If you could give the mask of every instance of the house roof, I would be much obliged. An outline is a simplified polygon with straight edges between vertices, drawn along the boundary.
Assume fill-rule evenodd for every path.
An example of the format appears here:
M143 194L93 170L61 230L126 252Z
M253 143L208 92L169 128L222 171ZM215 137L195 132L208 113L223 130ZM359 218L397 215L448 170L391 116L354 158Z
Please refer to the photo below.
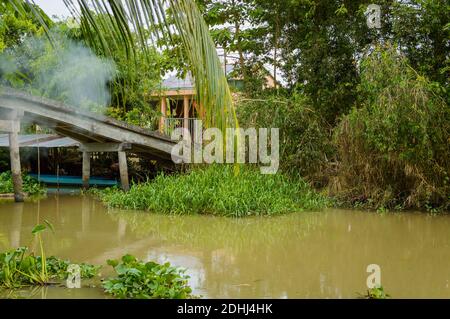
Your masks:
M185 89L192 89L196 86L194 84L194 80L189 73L187 76L183 79L180 78L175 75L173 75L164 80L163 81L161 87L164 89L174 90Z
M166 96L173 96L190 95L195 94L195 81L189 72L185 78L181 78L174 74L171 75L167 78L163 80L161 84L161 88L165 93ZM226 75L229 77L231 73L235 70L235 64L231 63L226 65ZM268 76L272 76L269 69L265 66L263 67L267 69ZM229 79L239 80L239 77L232 77ZM159 93L153 93L152 96L159 96Z
M164 79L161 85L161 88L167 90L178 90L195 89L195 82L191 75L191 74L188 73L184 79L177 77L179 76L173 75L170 76L166 79ZM226 75L228 75L232 72L233 72L235 68L233 64L227 64L226 67Z

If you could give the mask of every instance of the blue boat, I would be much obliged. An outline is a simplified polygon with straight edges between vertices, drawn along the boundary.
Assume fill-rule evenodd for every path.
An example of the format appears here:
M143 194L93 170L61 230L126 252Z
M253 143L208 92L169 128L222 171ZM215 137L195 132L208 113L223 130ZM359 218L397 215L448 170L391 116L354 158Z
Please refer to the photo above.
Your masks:
M41 174L38 179L38 174L28 174L29 176L34 178L40 182L49 185L61 185L68 186L66 185L77 186L83 186L82 176L63 176L49 175ZM99 187L110 187L119 185L119 181L101 177L91 177L89 180L89 185Z

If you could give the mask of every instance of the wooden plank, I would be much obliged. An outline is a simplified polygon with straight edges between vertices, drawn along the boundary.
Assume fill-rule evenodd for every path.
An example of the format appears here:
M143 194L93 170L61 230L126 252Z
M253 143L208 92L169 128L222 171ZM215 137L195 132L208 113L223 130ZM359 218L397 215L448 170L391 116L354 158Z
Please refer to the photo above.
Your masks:
M164 131L164 127L166 115L167 109L166 97L164 95L161 99L161 113L162 113L159 124L159 130L162 134Z
M87 152L115 152L129 150L131 149L131 144L129 143L86 143L81 145L80 146L80 151Z
M189 96L185 95L183 98L183 115L184 119L183 126L185 129L189 129L189 119L188 121L189 115Z

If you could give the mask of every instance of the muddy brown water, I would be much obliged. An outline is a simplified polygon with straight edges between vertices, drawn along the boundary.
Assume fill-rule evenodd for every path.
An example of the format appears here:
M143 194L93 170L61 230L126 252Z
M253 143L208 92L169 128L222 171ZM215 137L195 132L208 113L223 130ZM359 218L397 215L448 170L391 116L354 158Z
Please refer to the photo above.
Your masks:
M450 216L419 213L395 213L380 214L363 211L329 209L319 212L301 212L277 217L236 219L206 216L169 216L136 211L126 211L106 208L100 202L88 197L51 195L45 199L18 204L8 201L0 202L0 251L24 245L33 245L31 231L34 225L48 219L55 226L55 233L45 233L43 237L47 254L69 259L75 262L85 262L104 265L101 272L104 278L113 274L106 261L130 253L143 260L168 261L175 265L187 268L195 294L208 298L354 298L366 291L367 267L370 263L381 266L381 282L387 292L395 298L450 298ZM98 280L83 283L82 289L69 289L62 287L51 287L3 292L3 297L23 298L106 298Z

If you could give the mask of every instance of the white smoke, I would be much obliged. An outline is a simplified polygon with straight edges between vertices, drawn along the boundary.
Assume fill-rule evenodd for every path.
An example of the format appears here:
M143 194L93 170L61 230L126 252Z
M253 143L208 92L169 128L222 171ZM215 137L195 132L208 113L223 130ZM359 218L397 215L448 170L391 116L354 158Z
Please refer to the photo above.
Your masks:
M92 111L103 112L110 101L110 95L108 87L108 83L113 80L117 72L113 61L96 56L94 52L83 44L70 39L59 32L53 31L51 35L53 42L49 42L45 36L26 37L20 46L8 49L0 55L0 80L2 84L29 91L35 94L58 100L75 107L81 107Z

